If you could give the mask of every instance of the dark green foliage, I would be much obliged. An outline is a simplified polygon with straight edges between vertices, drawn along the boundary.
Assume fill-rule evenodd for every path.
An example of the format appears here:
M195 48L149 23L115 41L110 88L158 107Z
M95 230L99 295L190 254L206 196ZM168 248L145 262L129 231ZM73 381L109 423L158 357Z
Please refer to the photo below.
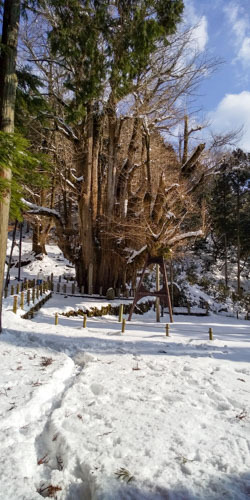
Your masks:
M16 96L15 115L15 126L18 131L19 132L26 136L30 136L30 123L35 120L37 122L41 125L48 125L48 114L51 112L47 100L40 94L43 88L43 84L39 77L33 74L32 69L28 65L17 69L18 84Z
M114 2L107 0L98 1L78 0L69 0L64 4L59 0L52 0L52 5L55 13L56 23L49 36L53 53L57 58L58 63L64 66L67 74L65 82L65 86L75 94L72 100L73 107L70 119L83 117L91 100L100 98L107 84L112 92L113 100L123 97L132 91L134 82L147 67L151 56L159 43L167 43L167 36L175 32L176 24L180 21L184 6L182 0L118 0Z
M8 182L0 176L0 197L3 198L7 189L11 188L11 197L10 218L21 220L22 218L22 212L25 208L22 198L24 195L26 189L32 190L36 188L40 188L49 186L48 172L50 167L47 158L43 155L31 152L29 142L20 135L16 134L9 134L0 132L0 172L7 167L11 168L12 172L12 176L11 187Z
M226 236L229 245L237 245L237 237L240 237L240 247L241 259L249 255L250 241L250 220L249 216L250 210L250 154L245 153L239 149L232 152L231 156L222 163L219 169L216 173L213 189L209 203L209 207L212 227L219 243L223 244L223 236Z

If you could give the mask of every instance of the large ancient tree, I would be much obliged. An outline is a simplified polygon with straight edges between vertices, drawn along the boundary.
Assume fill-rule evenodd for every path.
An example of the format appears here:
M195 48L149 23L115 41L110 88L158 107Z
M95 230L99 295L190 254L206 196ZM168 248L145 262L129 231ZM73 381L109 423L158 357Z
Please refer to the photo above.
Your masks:
M92 4L83 2L70 2L65 6L56 5L45 14L52 29L50 36L51 50L43 54L35 54L33 49L33 60L44 67L46 72L51 65L62 70L54 94L58 104L55 108L54 119L57 141L64 135L63 143L68 144L69 158L59 174L62 178L60 193L55 198L56 213L52 214L56 223L60 246L69 259L76 264L78 284L87 283L89 267L94 266L94 288L122 285L126 279L124 270L133 253L144 248L151 252L167 253L170 247L188 237L198 234L191 215L196 209L193 196L197 185L202 177L202 172L195 174L195 168L204 145L199 146L191 157L187 158L187 132L182 162L178 162L172 148L165 145L160 133L165 134L184 117L178 99L189 91L204 72L205 63L191 54L189 41L191 34L182 32L172 35L182 10L182 2L97 2ZM33 213L45 215L46 211L36 208ZM56 59L52 57L51 49L56 54Z

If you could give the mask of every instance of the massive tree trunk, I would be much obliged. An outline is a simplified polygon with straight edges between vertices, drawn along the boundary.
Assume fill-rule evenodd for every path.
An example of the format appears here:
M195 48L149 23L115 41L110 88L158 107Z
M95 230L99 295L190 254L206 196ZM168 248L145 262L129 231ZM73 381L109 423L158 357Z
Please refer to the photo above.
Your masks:
M0 58L0 131L7 133L14 133L14 114L17 82L16 71L16 66L17 46L19 25L20 9L20 0L5 0L4 5L4 9L2 35L2 44ZM1 243L0 252L0 333L2 330L1 316L2 306L2 297L4 277L4 271L6 256L6 252L8 228L9 211L10 201L10 188L7 188L3 198L0 202L0 239ZM10 183L11 181L11 170L6 166L5 170L1 170L0 175Z
M45 255L47 254L45 245L46 243L47 235L43 232L41 223L38 219L32 226L33 231L32 240L32 250L36 256L41 254Z
M93 241L93 232L91 198L92 177L93 157L93 110L89 108L87 119L85 145L85 149L78 165L78 175L83 177L83 180L78 205L79 211L80 231L80 235L82 254L76 264L76 270L78 283L79 285L86 284L88 280L88 276L89 266L94 264L95 259Z

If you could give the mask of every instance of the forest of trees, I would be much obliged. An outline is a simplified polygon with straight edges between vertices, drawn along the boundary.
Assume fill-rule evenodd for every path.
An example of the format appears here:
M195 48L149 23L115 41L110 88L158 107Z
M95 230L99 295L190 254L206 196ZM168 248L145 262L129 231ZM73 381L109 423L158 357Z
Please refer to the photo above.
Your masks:
M75 265L77 282L88 290L90 271L92 292L111 287L125 287L128 281L134 280L147 255L169 258L196 239L212 234L216 251L225 259L225 281L228 285L227 264L229 248L234 247L237 255L239 293L242 261L249 259L249 188L250 156L240 150L224 150L229 137L213 137L209 144L199 142L197 134L202 128L188 112L187 102L201 80L218 64L198 52L193 40L193 30L185 26L183 0L54 0L22 3L18 0L6 0L1 8L2 22L2 39L0 47L0 277L2 295L6 245L9 220L26 219L30 223L33 233L33 250L36 255L46 252L46 242L53 230L63 254Z

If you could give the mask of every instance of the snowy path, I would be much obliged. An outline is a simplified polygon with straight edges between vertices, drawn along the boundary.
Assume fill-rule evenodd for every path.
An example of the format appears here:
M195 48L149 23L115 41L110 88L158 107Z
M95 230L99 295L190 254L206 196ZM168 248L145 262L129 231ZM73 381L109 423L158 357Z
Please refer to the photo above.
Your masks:
M58 487L53 496L59 500L166 499L175 500L212 499L242 500L250 498L250 322L221 317L191 318L177 316L175 324L170 327L172 337L166 338L164 324L155 324L152 316L139 317L129 324L124 335L120 334L120 327L115 318L90 318L86 330L81 328L82 319L59 317L59 326L54 326L54 312L71 309L70 299L55 295L32 321L19 320L10 312L6 312L6 323L9 333L0 339L1 371L0 408L1 417L0 500L30 500L42 498L37 490L42 488L44 497L49 495L48 485ZM123 467L132 479L128 482L115 474ZM215 341L208 341L208 329L212 325Z

